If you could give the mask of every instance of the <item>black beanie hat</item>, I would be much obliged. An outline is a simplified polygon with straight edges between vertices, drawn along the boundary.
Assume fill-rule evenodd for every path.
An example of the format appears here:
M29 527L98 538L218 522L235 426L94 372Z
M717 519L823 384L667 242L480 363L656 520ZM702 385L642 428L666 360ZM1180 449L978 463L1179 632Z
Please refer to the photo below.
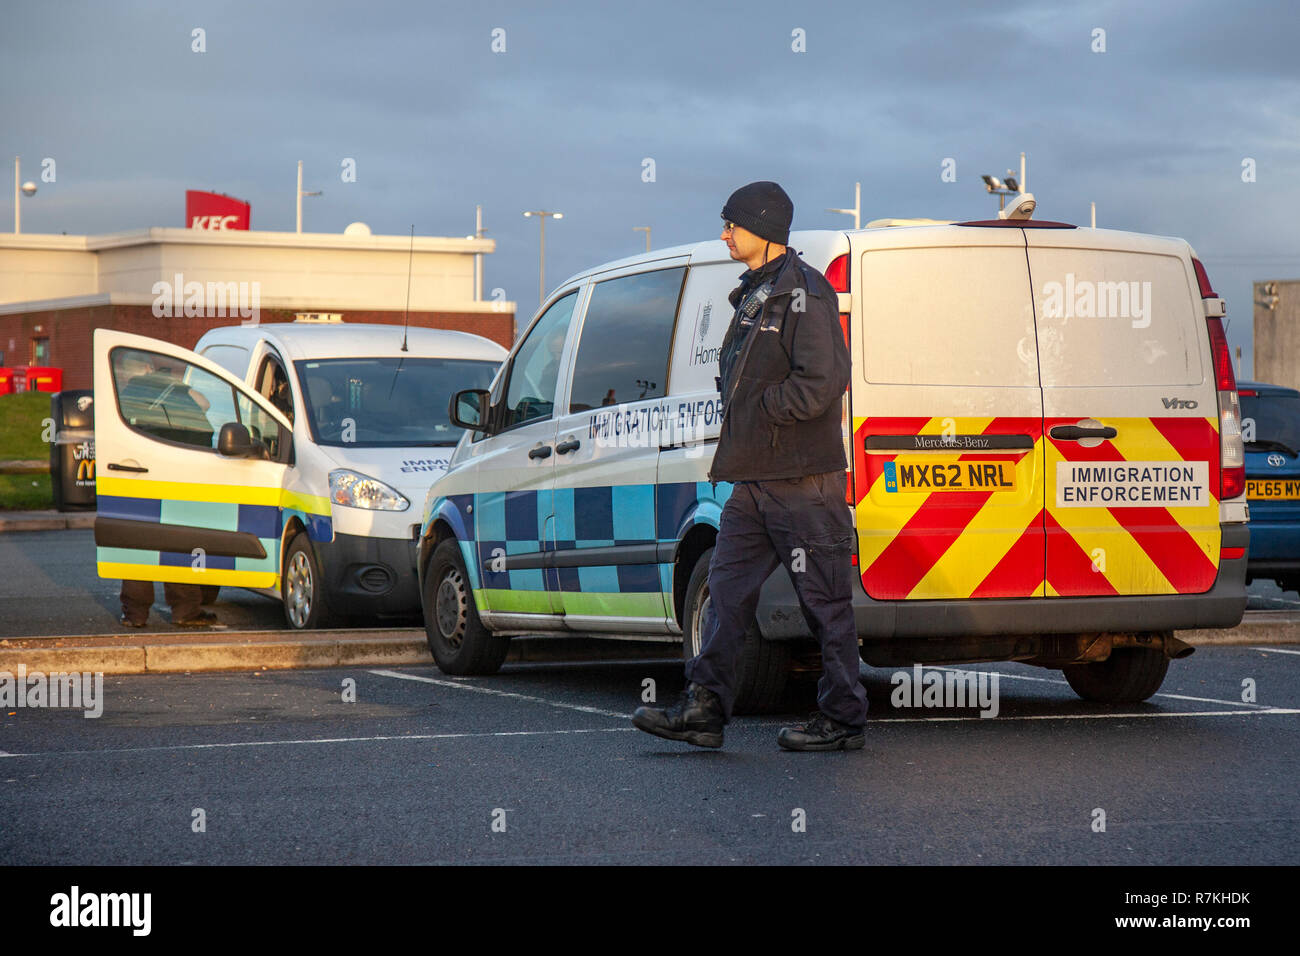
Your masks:
M783 245L788 243L789 231L793 216L793 204L789 196L776 182L761 181L748 184L733 192L722 210L722 218L735 223L761 238Z

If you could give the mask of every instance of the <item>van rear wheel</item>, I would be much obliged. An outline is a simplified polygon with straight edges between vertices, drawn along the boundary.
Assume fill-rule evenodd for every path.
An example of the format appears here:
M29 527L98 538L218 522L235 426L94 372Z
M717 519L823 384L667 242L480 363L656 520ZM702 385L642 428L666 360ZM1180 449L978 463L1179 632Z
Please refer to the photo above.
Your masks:
M1157 692L1167 673L1169 661L1161 648L1121 647L1113 650L1109 658L1100 662L1071 664L1063 668L1064 676L1071 687L1082 699L1104 703L1128 703L1144 701Z
M745 636L742 656L739 664L733 713L767 713L781 706L790 667L790 653L788 643L763 639L756 623L752 623ZM687 661L697 655L701 649L706 618L710 611L708 573L714 548L709 548L697 560L688 583L684 606L683 656Z
M423 614L427 639L432 655L440 670L449 675L463 676L492 674L499 670L508 652L510 638L493 635L481 622L458 542L452 537L438 544L425 571L422 587Z

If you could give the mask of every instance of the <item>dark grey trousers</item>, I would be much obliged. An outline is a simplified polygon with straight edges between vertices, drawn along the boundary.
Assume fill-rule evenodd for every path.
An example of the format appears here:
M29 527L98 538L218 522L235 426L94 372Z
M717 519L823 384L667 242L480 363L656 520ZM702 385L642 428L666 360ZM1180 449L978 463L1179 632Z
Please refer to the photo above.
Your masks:
M122 613L130 620L138 624L146 623L155 598L155 583L147 581L129 581L123 580L120 594ZM164 582L164 597L172 612L173 621L181 621L194 617L201 609L202 592L199 585Z
M785 566L793 581L803 613L822 650L823 673L818 686L819 708L830 718L857 729L865 725L868 701L859 680L859 652L851 599L851 564L852 520L844 500L844 472L833 472L799 479L737 483L723 510L709 572L710 609L704 620L701 653L686 663L686 677L718 694L730 719L745 633L752 626L761 586L779 564Z

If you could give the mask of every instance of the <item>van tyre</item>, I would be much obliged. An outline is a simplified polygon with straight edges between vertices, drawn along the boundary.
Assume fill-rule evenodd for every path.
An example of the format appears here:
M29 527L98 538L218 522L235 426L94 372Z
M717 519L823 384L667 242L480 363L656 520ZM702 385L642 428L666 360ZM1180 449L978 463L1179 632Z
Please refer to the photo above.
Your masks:
M328 605L324 594L325 586L324 577L308 535L301 531L291 541L287 550L281 582L281 591L286 619L293 629L317 629L330 626L334 621L334 617Z
M423 613L428 644L437 666L446 674L459 676L492 674L499 670L508 652L510 638L493 635L481 622L458 542L449 537L438 544L426 569L422 584Z
M1102 662L1070 664L1063 668L1065 678L1073 690L1084 700L1107 703L1131 703L1144 701L1157 692L1167 673L1169 661L1161 648L1121 647L1113 650L1109 658Z
M738 670L733 712L737 714L769 712L778 709L783 701L786 683L790 668L789 643L765 640L754 623L745 635L744 648ZM708 572L714 548L710 547L699 558L693 568L687 587L684 606L683 657L687 661L697 655L702 645L704 616L708 609Z

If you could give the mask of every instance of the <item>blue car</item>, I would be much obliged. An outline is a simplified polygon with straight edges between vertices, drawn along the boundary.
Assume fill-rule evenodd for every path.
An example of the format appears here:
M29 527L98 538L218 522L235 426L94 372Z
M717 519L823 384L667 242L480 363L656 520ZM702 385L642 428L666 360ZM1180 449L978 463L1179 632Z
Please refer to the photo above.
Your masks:
M1250 542L1246 582L1257 578L1274 579L1283 590L1300 591L1300 390L1263 383L1241 382L1239 386L1246 460L1247 495L1250 507Z

